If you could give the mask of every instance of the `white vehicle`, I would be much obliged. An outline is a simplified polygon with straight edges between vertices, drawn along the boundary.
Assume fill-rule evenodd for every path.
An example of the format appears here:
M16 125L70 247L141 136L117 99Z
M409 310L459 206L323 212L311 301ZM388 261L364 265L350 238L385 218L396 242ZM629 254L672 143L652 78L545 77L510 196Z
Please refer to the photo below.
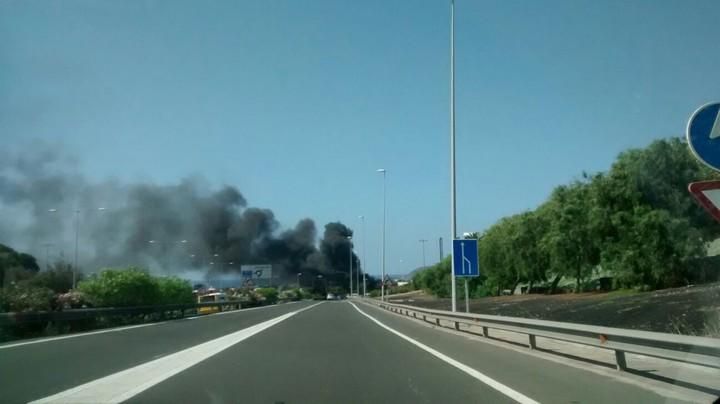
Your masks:
M336 300L336 296L334 294L330 293L328 293L326 297L326 300Z

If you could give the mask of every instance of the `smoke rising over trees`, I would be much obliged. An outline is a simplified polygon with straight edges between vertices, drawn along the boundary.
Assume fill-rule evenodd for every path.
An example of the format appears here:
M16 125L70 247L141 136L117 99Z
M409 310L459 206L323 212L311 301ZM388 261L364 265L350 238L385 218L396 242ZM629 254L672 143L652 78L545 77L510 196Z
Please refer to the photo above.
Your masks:
M128 184L113 180L94 182L87 179L78 171L76 163L61 151L43 144L32 153L0 151L0 242L18 250L32 253L44 265L47 254L51 262L60 258L72 262L75 244L75 220L77 215L79 230L79 266L83 272L93 272L102 267L136 265L147 267L156 272L172 274L195 271L207 274L238 274L242 264L273 264L275 276L281 280L295 280L296 273L336 275L340 273L347 279L351 230L340 223L328 223L318 249L316 245L318 232L313 219L301 219L293 228L282 230L271 209L250 206L244 195L234 186L214 187L200 177L185 178L174 184L135 183ZM359 264L357 257L353 255L355 269Z

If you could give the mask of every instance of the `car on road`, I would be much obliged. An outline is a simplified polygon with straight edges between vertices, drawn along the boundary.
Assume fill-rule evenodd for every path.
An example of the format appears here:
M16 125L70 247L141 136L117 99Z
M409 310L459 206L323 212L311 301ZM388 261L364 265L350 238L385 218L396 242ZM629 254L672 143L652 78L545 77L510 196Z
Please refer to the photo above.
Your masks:
M328 293L326 297L326 300L335 300L337 299L335 295L332 293Z

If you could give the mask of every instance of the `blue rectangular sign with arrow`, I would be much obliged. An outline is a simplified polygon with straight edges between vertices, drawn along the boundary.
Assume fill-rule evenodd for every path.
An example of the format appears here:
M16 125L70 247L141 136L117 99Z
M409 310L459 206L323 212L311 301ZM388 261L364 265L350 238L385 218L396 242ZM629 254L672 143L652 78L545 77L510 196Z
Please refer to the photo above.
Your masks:
M478 240L474 239L455 239L453 242L453 253L454 273L456 277L476 277L480 275L479 271L478 250Z

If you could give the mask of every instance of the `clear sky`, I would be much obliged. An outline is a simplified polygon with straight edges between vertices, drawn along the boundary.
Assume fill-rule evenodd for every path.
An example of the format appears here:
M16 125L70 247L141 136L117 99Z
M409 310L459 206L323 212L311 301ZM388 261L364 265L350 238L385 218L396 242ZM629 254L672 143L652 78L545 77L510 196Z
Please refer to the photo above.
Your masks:
M0 137L5 145L22 145L28 138L59 142L81 159L83 171L91 178L174 183L184 176L200 174L214 183L236 185L252 205L271 208L286 228L305 216L315 219L321 233L324 222L340 220L359 230L359 214L367 217L367 269L377 274L383 193L379 167L388 169L388 273L404 273L422 264L420 238L428 239L428 263L438 260L437 237L449 238L449 0L318 0L208 1L0 0ZM720 53L718 47L720 1L639 1L494 1L456 0L458 231L481 231L501 217L535 207L546 198L554 186L571 181L585 171L605 170L621 150L646 145L654 139L683 134L687 118L698 105L720 98Z

